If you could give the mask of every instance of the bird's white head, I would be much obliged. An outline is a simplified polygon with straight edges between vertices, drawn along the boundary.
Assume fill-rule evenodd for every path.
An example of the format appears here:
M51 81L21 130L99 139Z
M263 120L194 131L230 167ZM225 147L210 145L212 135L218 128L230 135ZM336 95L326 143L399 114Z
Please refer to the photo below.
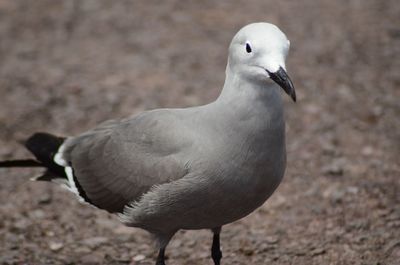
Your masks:
M273 81L283 88L288 95L296 102L296 97L295 90L291 81L286 72L285 60L289 50L290 43L285 34L275 25L268 23L253 23L242 28L234 37L230 45L229 49L228 70L241 77L252 82L264 83Z

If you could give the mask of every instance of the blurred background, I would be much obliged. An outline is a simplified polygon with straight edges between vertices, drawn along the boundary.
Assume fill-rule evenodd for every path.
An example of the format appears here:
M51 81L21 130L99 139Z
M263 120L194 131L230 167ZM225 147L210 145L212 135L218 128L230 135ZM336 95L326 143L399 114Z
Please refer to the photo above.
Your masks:
M77 134L107 119L122 117L148 109L164 107L183 107L208 103L217 97L223 84L228 45L238 29L251 22L266 21L277 24L291 40L291 49L287 64L288 71L296 87L298 101L295 105L285 96L287 127L288 168L284 181L269 201L248 217L225 227L222 234L223 264L400 264L400 103L400 5L396 0L281 1L263 0L207 1L106 1L0 0L0 160L29 156L18 143L37 130L63 135ZM12 170L0 169L0 264L152 264L156 253L149 237L144 231L123 227L116 217L81 204L70 194L57 186L47 183L34 183L26 181L39 171L23 169ZM209 257L211 235L209 231L182 231L175 236L168 248L168 264L211 264Z

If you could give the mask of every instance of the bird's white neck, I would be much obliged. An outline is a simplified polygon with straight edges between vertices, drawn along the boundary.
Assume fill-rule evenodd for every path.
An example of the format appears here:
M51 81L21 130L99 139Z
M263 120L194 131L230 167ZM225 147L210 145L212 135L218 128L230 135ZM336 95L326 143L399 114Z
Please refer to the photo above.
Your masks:
M266 80L262 82L258 81L252 81L244 77L238 73L229 69L229 63L226 72L226 77L224 85L220 95L216 101L217 104L226 105L231 109L240 114L260 115L261 118L266 119L283 119L283 105L280 88L271 80Z

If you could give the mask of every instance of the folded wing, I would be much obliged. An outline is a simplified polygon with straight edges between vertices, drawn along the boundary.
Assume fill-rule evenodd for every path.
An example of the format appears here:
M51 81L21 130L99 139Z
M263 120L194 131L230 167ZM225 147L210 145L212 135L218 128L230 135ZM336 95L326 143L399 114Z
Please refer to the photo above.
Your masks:
M133 118L119 121L109 121L77 137L67 139L60 149L60 156L71 169L75 183L80 194L85 196L87 201L96 206L111 212L122 212L124 206L139 199L145 193L154 186L169 182L183 177L187 172L184 154L186 149L191 145L190 137L185 132L187 128L183 127L178 115L167 109L145 112Z

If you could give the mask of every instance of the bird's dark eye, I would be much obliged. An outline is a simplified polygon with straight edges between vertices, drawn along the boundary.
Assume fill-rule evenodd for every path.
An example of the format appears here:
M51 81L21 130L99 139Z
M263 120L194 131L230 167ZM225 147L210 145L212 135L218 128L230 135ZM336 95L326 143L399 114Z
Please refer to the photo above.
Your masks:
M252 50L251 46L249 42L246 42L246 51L247 53L251 53L252 51Z

